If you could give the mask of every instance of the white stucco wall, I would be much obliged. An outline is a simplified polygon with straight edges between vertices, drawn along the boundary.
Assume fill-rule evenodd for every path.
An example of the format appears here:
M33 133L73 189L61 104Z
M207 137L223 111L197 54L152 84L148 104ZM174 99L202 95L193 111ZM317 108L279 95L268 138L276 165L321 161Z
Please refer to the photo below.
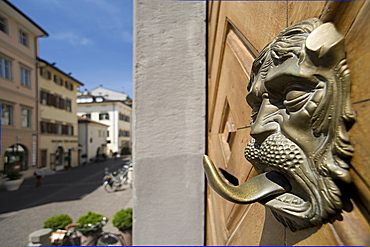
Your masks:
M134 245L204 245L204 237L205 213L204 206L204 174L202 164L202 157L205 152L206 74L205 54L206 20L206 2L171 1L161 0L138 0L133 2L135 10L134 39L134 116L133 120L134 136L134 218L133 241Z

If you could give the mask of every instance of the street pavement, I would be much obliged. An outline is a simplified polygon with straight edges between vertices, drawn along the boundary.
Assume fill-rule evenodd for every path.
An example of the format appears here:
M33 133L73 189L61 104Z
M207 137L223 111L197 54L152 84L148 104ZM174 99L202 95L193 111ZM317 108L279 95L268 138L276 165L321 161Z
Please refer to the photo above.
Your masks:
M116 170L126 163L129 163L129 156L124 156L116 160L110 159L102 162L92 163L86 166L80 166L67 171L60 171L42 178L41 187L36 187L36 177L26 178L20 189L16 191L6 191L4 185L0 185L0 246L26 246L28 243L28 235L33 232L42 228L45 220L54 215L64 213L70 215L74 221L89 211L99 213L109 218L108 222L103 230L115 233L119 231L112 225L111 220L114 214L119 210L123 208L132 207L132 190L129 185L125 185L118 191L111 193L107 193L102 186L102 181L104 174L104 168L108 167L110 172Z

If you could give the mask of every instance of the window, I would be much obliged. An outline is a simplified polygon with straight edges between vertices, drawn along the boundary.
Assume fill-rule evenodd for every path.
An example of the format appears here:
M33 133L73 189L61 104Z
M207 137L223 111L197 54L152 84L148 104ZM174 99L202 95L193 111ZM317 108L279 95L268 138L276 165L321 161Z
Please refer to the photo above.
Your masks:
M52 133L56 134L57 132L57 124L49 122L43 121L41 123L40 121L41 129L41 133Z
M31 88L31 72L30 70L25 68L26 67L22 67L20 68L21 80L21 85L26 87Z
M48 93L45 91L41 90L40 95L41 100L41 104L46 105L47 105Z
M62 98L59 99L60 103L60 107L59 108L64 110L65 108L66 110L66 100Z
M3 17L5 16L0 15L0 31L1 31L8 34L8 22L7 18Z
M28 33L21 29L19 29L19 42L24 45L28 47L29 45L29 37Z
M100 113L99 116L99 120L109 120L109 114L107 113Z
M68 125L68 135L72 136L74 134L73 130L73 126L72 125Z
M40 75L44 78L48 80L52 79L51 78L51 73L47 70L43 68L41 68L40 71Z
M54 105L56 108L60 108L61 105L60 100L61 99L60 96L56 95L54 95Z
M62 133L63 135L63 128L62 124L58 123L57 124L57 134L61 135Z
M130 136L130 132L128 131L123 130L119 130L119 137L129 137Z
M11 61L3 57L0 57L0 77L2 77L6 79L11 80Z
M65 101L66 111L71 112L72 111L71 100L67 99Z
M31 126L31 110L26 108L22 108L21 113L21 126L24 127L30 128Z
M13 106L11 105L6 104L2 103L1 106L2 104L2 125L13 125Z
M63 81L62 78L56 75L54 75L54 82L58 85L62 86L63 85Z
M68 125L62 125L62 134L64 135L68 135Z
M81 115L86 118L91 119L91 113L87 113L85 114Z
M67 81L65 81L65 88L66 88L71 91L73 91L73 84L71 82Z
M71 100L69 99L64 99L58 95L54 94L51 94L43 90L41 90L40 95L40 100L41 104L46 105L53 106L59 109L62 109L67 111L70 112L72 111L72 107Z
M41 133L45 133L63 135L73 135L73 126L70 124L53 123L45 121L41 121L40 123L41 127Z
M123 121L130 122L130 117L125 115L121 113L119 113L119 119Z

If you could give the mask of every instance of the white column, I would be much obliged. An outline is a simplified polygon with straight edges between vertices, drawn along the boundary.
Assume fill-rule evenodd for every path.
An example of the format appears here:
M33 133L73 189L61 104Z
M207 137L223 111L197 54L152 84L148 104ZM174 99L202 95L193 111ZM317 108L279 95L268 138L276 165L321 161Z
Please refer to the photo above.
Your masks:
M204 207L204 174L202 164L202 157L206 150L206 135L205 131L206 115L206 59L205 55L206 47L206 1L191 2L187 1L139 0L133 2L135 10L134 67L133 142L134 176L134 219L133 240L134 245L204 245L205 212Z

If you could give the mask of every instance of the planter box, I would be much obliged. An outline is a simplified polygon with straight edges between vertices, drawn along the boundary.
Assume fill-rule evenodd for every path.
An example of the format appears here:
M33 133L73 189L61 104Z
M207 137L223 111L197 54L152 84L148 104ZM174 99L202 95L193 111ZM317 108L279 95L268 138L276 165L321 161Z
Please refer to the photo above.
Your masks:
M22 177L21 179L11 180L5 180L4 183L5 186L8 191L14 191L19 189L24 180Z
M123 239L126 246L132 246L132 229L128 229L130 230L125 230L121 231L120 229L120 234L122 239Z
M102 233L100 232L95 232L97 233L93 233L86 235L82 235L81 238L81 246L94 246L96 245L97 237Z

